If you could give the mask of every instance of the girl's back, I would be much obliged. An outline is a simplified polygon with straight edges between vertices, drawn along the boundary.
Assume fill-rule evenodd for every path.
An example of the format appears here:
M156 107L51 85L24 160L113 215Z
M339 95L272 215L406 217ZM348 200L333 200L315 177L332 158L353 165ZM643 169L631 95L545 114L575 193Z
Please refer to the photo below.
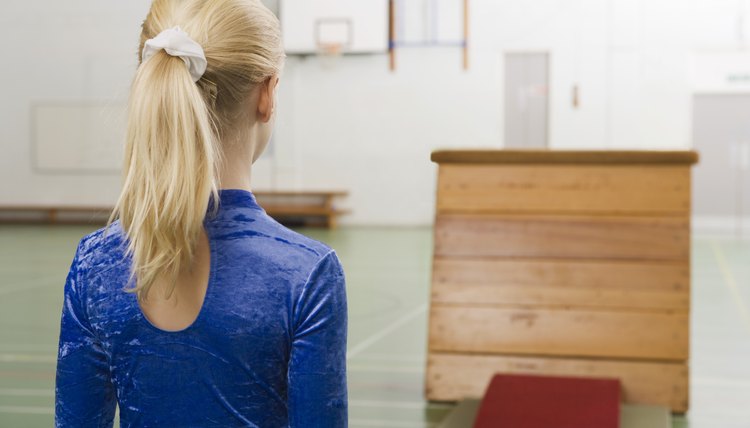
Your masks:
M128 280L130 263L119 221L82 239L66 282L58 372L58 426L107 426L113 418L115 402L119 402L122 426L228 427L232 426L287 427L345 426L346 420L345 346L346 338L346 304L343 273L335 253L325 245L286 229L265 214L250 191L221 189L218 215L204 221L210 244L210 272L205 298L196 320L182 331L164 331L152 325L142 312L135 294L122 292Z

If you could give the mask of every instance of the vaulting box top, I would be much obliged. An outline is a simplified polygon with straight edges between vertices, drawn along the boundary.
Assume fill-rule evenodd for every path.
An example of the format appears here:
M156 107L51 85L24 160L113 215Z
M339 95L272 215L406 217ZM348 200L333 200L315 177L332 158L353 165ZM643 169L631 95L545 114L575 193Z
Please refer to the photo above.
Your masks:
M651 150L569 150L535 149L521 150L517 149L499 150L473 149L471 150L437 150L432 152L431 159L435 163L488 164L652 164L691 165L698 162L699 157L697 152L690 150L673 151Z

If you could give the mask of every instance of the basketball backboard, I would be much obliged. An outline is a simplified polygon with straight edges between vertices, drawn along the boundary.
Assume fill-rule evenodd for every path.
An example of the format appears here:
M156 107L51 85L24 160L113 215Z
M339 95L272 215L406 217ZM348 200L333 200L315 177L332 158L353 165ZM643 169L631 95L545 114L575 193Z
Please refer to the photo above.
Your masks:
M288 54L313 54L324 53L333 48L340 49L341 53L385 53L388 49L388 0L279 0L279 12L283 33L285 49Z

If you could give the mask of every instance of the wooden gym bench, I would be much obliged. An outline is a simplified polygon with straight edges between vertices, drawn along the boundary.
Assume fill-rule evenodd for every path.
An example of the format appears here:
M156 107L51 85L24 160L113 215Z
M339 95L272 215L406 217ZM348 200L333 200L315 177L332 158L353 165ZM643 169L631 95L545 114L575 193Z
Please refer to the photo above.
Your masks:
M284 224L294 225L321 226L332 228L336 228L338 216L348 213L348 211L335 208L334 199L345 196L349 193L345 191L253 191L258 203L265 209L268 214Z
M254 193L259 203L270 216L285 224L293 225L320 226L335 228L337 224L337 217L348 212L334 207L334 198L347 196L347 191L255 191ZM31 223L54 224L105 224L113 207L97 206L58 206L44 205L4 206L0 205L0 223Z
M111 212L112 207L99 206L61 206L39 205L9 206L4 206L0 205L0 223L15 223L68 224L105 224Z

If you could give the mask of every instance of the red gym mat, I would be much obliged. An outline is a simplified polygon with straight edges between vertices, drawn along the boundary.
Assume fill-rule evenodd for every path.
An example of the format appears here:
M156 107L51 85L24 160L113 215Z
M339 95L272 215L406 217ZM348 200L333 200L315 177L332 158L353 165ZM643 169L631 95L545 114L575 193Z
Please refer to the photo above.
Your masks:
M498 374L492 380L482 401L474 428L619 428L620 420L620 382L616 379L597 379Z

